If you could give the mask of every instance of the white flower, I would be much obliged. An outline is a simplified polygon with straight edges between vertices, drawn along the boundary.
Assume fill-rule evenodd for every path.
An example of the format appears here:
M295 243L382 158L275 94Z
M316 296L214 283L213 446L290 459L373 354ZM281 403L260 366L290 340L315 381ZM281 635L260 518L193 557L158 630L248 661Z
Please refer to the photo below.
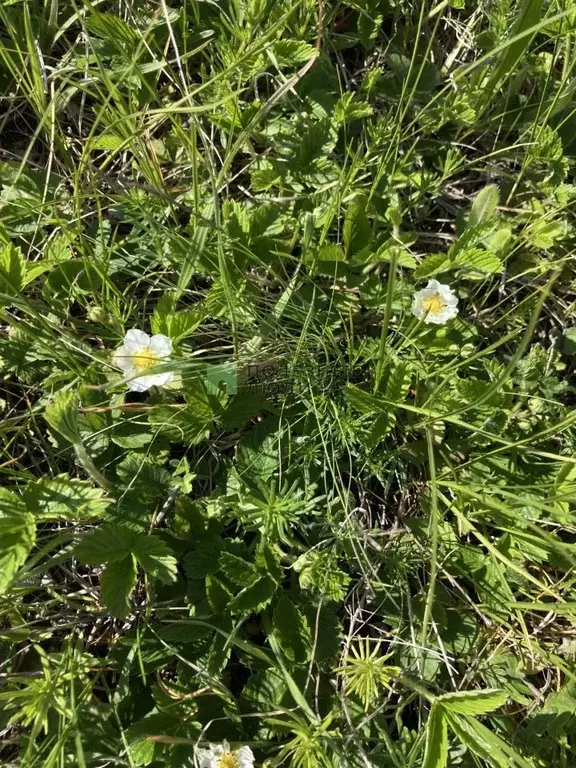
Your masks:
M412 306L412 314L425 323L443 324L455 317L458 313L458 299L448 285L440 283L436 279L431 279L426 287L414 294Z
M254 764L254 756L251 749L247 746L243 746L236 750L232 751L226 741L221 744L210 744L209 748L197 750L198 757L198 761L200 768L253 768Z
M125 379L129 389L138 392L143 392L155 385L161 387L173 379L173 372L167 372L145 375L138 375L148 369L161 363L163 359L169 357L172 352L172 340L164 335L158 334L151 337L141 330L131 329L125 335L123 345L116 350L113 357L114 363L125 373Z

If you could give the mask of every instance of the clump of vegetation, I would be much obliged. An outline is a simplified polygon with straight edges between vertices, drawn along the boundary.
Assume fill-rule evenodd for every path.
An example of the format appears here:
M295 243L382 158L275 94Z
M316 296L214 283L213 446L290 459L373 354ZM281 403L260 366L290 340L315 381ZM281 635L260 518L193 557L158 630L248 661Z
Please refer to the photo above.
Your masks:
M297 768L531 768L576 766L576 599L573 568L576 561L575 264L575 6L563 0L445 0L435 5L401 0L263 0L100 2L13 0L0 5L0 138L0 474L0 754L3 765L48 768L293 766Z

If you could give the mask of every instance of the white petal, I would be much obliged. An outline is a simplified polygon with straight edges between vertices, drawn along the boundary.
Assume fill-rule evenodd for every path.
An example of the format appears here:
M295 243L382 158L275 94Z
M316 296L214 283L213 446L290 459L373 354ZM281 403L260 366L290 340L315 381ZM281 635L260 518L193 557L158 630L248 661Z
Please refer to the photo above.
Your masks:
M134 369L134 362L132 353L127 350L125 346L120 346L115 352L113 356L113 361L116 366L126 373L131 373Z
M165 372L167 373L145 375L130 379L127 383L130 390L140 392L146 391L153 386L157 386L161 387L171 381L174 375L173 372Z
M198 749L197 752L198 762L199 768L217 768L217 758L212 749Z
M154 385L161 387L172 381L174 377L174 373L170 371L166 372L152 375L146 378L155 378Z
M172 340L168 337L162 334L158 334L151 337L149 344L150 349L159 357L168 357L172 352Z
M448 285L439 284L438 293L445 303L449 306L456 306L458 302L458 298L457 297Z
M148 346L150 342L150 338L149 335L142 331L137 329L131 329L126 334L124 340L124 345L129 351L136 352L143 348Z
M244 746L237 750L235 754L238 761L239 768L253 768L254 764L254 756L252 751L249 746Z

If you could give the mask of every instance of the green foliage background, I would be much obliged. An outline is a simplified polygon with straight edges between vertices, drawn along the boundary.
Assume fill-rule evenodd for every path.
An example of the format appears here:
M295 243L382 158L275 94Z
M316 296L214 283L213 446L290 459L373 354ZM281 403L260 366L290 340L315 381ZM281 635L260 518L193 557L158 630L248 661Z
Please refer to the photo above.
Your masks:
M576 8L572 0L451 0L411 3L404 0L253 0L129 2L122 0L9 0L0 5L0 409L0 755L6 767L194 766L195 747L212 741L251 745L258 765L304 768L576 767L576 595L574 590L576 461L574 220ZM174 341L173 384L141 394L127 392L111 356L131 327L168 335ZM442 327L418 323L410 312L411 296L432 277L449 284L459 297L459 317ZM208 365L236 366L239 388L234 394L207 376Z

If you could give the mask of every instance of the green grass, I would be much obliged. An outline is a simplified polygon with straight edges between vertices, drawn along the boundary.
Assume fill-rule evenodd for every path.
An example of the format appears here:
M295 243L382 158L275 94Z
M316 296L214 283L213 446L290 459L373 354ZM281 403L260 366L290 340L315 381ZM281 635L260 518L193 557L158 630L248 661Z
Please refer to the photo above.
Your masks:
M2 765L26 768L191 767L209 744L249 745L257 766L307 768L570 768L576 765L576 516L575 315L576 6L571 0L413 3L402 0L275 0L240 0L133 3L13 0L0 5L0 529L0 751ZM132 328L171 337L174 354L146 371L173 374L167 386L129 392L112 355ZM428 324L411 313L413 297L434 278L458 296L458 316L441 325Z

